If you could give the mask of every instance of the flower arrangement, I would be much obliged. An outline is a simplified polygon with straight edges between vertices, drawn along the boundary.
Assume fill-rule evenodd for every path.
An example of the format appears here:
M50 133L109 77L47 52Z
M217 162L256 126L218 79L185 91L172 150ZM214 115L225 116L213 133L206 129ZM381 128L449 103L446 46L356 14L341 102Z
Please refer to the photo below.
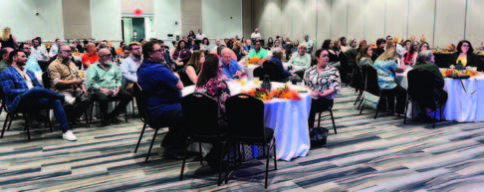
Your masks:
M465 71L461 71L454 69L446 69L442 71L442 75L445 77L449 76L461 76L463 75L476 76L480 74L476 71L472 69L466 69Z
M301 100L301 98L298 93L294 90L291 90L287 85L283 86L285 87L279 88L270 92L266 89L262 88L254 88L246 93L250 95L260 99L264 101L268 101L272 99L273 98L277 98L293 100Z

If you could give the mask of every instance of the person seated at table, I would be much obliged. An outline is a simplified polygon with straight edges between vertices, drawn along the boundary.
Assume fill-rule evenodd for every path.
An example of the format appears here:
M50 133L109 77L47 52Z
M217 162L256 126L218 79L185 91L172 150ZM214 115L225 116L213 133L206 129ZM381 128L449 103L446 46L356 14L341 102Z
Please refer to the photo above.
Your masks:
M216 55L210 54L206 56L206 60L202 67L202 71L199 76L196 85L196 92L204 93L212 97L220 105L218 113L219 124L220 128L227 129L227 119L225 113L225 102L231 95L229 87L223 76L222 66L223 64L218 59ZM212 148L205 158L212 169L216 170L220 168L219 159L221 155L221 149L222 145L218 142L214 142Z
M188 49L192 51L199 50L200 50L200 48L198 44L197 45L196 40L192 39L190 42L190 45Z
M114 60L119 67L123 62L125 60L130 57L130 51L129 46L125 46L121 48L122 50L122 52L116 56Z
M125 89L122 86L122 79L123 77L118 67L114 65L111 59L111 53L108 48L104 48L99 51L99 63L91 66L88 70L86 76L87 86L90 91L92 95L92 99L99 102L101 112L103 117L102 121L102 125L105 126L109 125L112 123L117 124L121 122L117 117L121 112L132 99L133 96ZM108 114L108 101L117 101L120 101L111 113Z
M308 120L308 124L309 128L314 128L315 120L315 114L320 111L326 110L333 106L335 95L339 93L341 88L341 83L340 76L338 71L335 67L328 65L329 61L329 54L328 50L320 49L316 51L315 55L318 62L317 65L311 67L305 72L304 77L304 82L306 86L310 89L312 99L310 112Z
M273 55L270 60L271 61L276 65L278 75L276 75L282 79L280 80L283 80L291 76L292 76L292 74L284 68L284 67L281 60L283 56L284 53L283 52L280 48L274 48L273 51ZM305 50L304 48L304 52L305 54ZM303 46L305 45L300 45Z
M208 38L205 37L205 39L204 37L200 46L200 50L209 50L211 49L210 42L208 39Z
M241 44L240 41L236 41L235 40L234 45L233 49L232 49L235 54L237 58L237 61L240 61L242 58L243 56L244 58L245 54L244 52Z
M290 60L289 59L288 65L289 63L291 67L292 65L292 70L290 70L296 74L299 74L300 78L305 73L303 72L311 66L311 56L307 53L306 48L307 48L305 44L301 44L298 48L298 52L293 53Z
M256 41L255 44L255 49L252 49L249 53L249 54L248 58L250 59L254 57L258 57L260 60L264 59L268 57L268 54L266 50L261 47L261 43L260 41Z
M395 101L394 97L397 96L396 111L399 114L404 114L404 110L406 102L406 98L407 94L405 89L396 83L395 78L396 77L395 72L402 72L406 69L404 63L397 52L393 40L391 41L387 41L386 46L386 51L380 55L373 65L377 71L378 81L379 86L381 90L386 92L389 95L388 100L389 106L392 111L395 105Z
M274 44L273 48L277 48L275 47L282 49L284 49L282 45L281 46L281 41L277 39L276 39L274 43Z
M428 43L426 42L422 42L419 47L418 52L419 53L420 53L425 50L429 50L430 47Z
M64 106L68 120L73 124L79 124L78 120L85 112L91 103L89 94L83 85L83 81L78 68L71 60L72 56L70 47L66 45L61 45L58 55L57 59L50 64L47 72L48 72L51 82L51 89L60 94L65 96L65 101Z
M329 55L329 62L331 63L335 63L339 62L339 52L336 52L334 49L333 51L334 43L332 40L328 39L326 39L323 43L321 47L323 49L328 51Z
M434 96L435 96L434 100L438 102L439 105L445 104L447 100L448 96L447 92L444 90L445 82L441 72L440 71L437 65L433 64L435 63L435 58L431 50L425 50L418 54L417 58L417 62L413 68L415 70L421 69L424 70L428 71L432 73L434 77ZM425 107L425 103L418 103L422 111L420 115L418 116L422 116L426 119L433 119L428 116L428 115L431 111L431 109ZM425 111L422 109L426 109Z
M377 58L384 52L385 52L385 46L386 40L381 38L376 41L376 45L377 47L371 51L373 51L372 61L376 61Z
M413 66L415 64L418 53L419 43L416 41L412 43L408 52L404 54L404 61L405 65L408 65Z
M215 42L215 46L214 44L212 52L217 52L217 48L222 45L222 43L220 39L218 37Z
M244 46L244 50L246 53L247 54L252 50L254 49L254 45L253 47L252 42L249 38L248 40L247 38L246 43Z
M178 71L178 73L182 82L184 86L189 86L197 83L198 76L202 68L203 64L205 60L205 56L204 52L200 51L194 51L189 61L186 66Z
M6 48L2 48L0 53L2 57L0 63L0 72L4 71L6 69L11 65L11 61L9 61L9 54L15 49L8 47L4 47Z
M361 67L365 65L373 65L373 61L371 59L372 54L372 50L371 48L367 46L362 46L364 47L361 47L358 54L356 58L357 64Z
M451 57L449 65L454 65L457 67L458 64L461 64L463 68L469 66L476 67L478 71L482 71L483 69L480 58L472 52L474 51L474 50L470 42L466 40L463 40L458 43L457 48L457 52L452 54Z
M120 66L120 70L123 77L123 87L128 91L131 93L135 93L133 87L136 82L137 84L137 75L136 73L142 61L142 54L141 47L138 43L134 42L129 44L128 48L129 52L129 57L122 62Z
M230 80L234 79L238 79L247 75L245 71L236 60L237 59L232 58L231 54L234 53L228 48L223 48L221 52L221 57L220 61L222 64L223 75Z
M9 60L12 61L11 66L10 66L0 74L0 82L5 98L6 106L11 113L38 111L42 109L54 109L54 114L63 132L63 139L68 140L77 140L77 138L70 129L62 104L65 101L64 96L56 93L47 89L42 88L34 73L25 69L27 57L23 51L16 50L9 53Z
M99 60L99 54L98 56L96 45L93 43L89 43L86 45L86 49L87 51L82 57L82 62L84 66L84 69L88 69L90 66L91 65L97 63Z
M270 37L269 36L268 41L266 45L265 49L270 50L273 48L274 48L274 41L272 37Z
M175 61L182 62L185 64L187 63L191 56L191 52L190 50L186 48L186 41L182 40L180 41L179 41L177 46L172 56L172 57Z
M293 53L299 52L298 51L298 49L300 44L298 40L294 40L293 45L292 43L291 56L292 54Z
M182 96L181 91L184 86L177 73L174 73L167 64L163 63L162 49L158 44L151 42L147 42L142 47L143 57L143 61L137 73L138 79L138 83L140 86L146 99L147 109L151 126L154 125L167 124L169 129L167 134L162 141L162 145L165 149L164 152L164 156L170 158L181 158L183 154L183 150L185 145L184 122L181 107L181 100Z

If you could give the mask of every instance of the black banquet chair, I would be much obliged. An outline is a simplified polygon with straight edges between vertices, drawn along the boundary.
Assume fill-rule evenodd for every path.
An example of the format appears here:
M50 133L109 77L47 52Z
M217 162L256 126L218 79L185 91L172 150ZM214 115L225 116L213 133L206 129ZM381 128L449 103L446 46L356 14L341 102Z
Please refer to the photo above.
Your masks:
M143 127L140 134L134 153L137 153L138 149L144 133L147 127L148 126L154 130L153 136L151 142L148 152L145 159L145 162L148 162L149 157L159 129L163 127L164 127L168 126L166 125L161 124L163 123L157 124L150 123L150 120L149 115L147 111L147 106L145 96L144 96L142 91L138 84L134 84L134 86L133 87L138 108L138 111L141 121L144 121Z
M444 112L443 111L444 103L439 104L439 103L436 99L434 90L435 90L434 80L435 78L434 74L428 71L419 69L415 69L408 72L407 76L408 82L408 97L412 102L412 107L416 103L422 103L426 107L430 108L434 112L433 123L433 128L435 128L437 109L440 109L440 113ZM407 101L404 119L404 124L406 124L408 105L408 99Z
M218 181L219 186L222 182L221 174L224 156L226 150L226 146L228 142L228 131L223 129L219 125L218 113L219 105L212 97L202 93L193 93L182 98L181 105L188 135L184 151L184 155L180 175L180 181L183 180L184 169L187 155L187 149L193 142L210 143L214 143L219 142L222 146L221 148L220 165Z
M264 147L264 156L266 156L265 185L266 189L268 185L268 174L270 154L271 150L273 150L274 165L274 169L277 170L276 142L273 129L264 126L264 105L263 101L247 94L239 94L234 96L233 96L226 100L226 111L227 115L231 141L234 143L234 153L238 153L240 157L240 144L256 145ZM228 182L227 178L226 182Z
M385 92L380 90L378 83L378 76L377 71L374 67L369 65L364 65L366 66L362 66L362 73L364 74L365 82L365 87L364 91L373 95L379 96L378 102L377 103L376 110L374 118L375 120L378 116L378 114L383 105L383 100L394 99L394 96L393 98L387 97L389 96ZM364 106L365 98L362 98L360 104L361 106L360 111L360 115L364 109Z

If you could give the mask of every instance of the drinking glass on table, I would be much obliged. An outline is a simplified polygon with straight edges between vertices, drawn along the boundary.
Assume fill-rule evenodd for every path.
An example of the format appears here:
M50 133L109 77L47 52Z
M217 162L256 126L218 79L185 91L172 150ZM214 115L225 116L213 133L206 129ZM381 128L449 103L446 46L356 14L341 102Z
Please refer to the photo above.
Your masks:
M245 86L247 82L247 79L243 78L245 79L240 79L240 82L242 86Z

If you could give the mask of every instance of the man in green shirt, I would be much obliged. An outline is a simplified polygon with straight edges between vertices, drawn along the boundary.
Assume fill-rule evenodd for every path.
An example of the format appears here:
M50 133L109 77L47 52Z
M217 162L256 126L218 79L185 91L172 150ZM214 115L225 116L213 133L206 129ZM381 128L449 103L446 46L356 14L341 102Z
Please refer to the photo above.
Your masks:
M2 59L1 57L0 66L0 72L4 71L6 69L10 66L9 55L11 51L12 53L13 49L9 47L5 47L7 48L3 48L0 53L1 53Z
M112 61L112 57L111 52L106 48L104 48L99 51L99 63L91 65L88 70L86 76L88 90L92 93L92 99L99 102L102 115L103 116L102 123L103 126L109 125L111 123L117 124L121 122L117 117L123 109L125 109L127 104L131 101L133 96L121 86L122 84L122 75L119 69ZM109 114L107 114L108 104L109 101L119 101L120 101L113 111Z
M255 41L255 49L252 49L249 53L249 54L248 58L250 59L254 57L259 57L261 60L268 57L267 51L265 49L261 48L261 44L260 41Z

